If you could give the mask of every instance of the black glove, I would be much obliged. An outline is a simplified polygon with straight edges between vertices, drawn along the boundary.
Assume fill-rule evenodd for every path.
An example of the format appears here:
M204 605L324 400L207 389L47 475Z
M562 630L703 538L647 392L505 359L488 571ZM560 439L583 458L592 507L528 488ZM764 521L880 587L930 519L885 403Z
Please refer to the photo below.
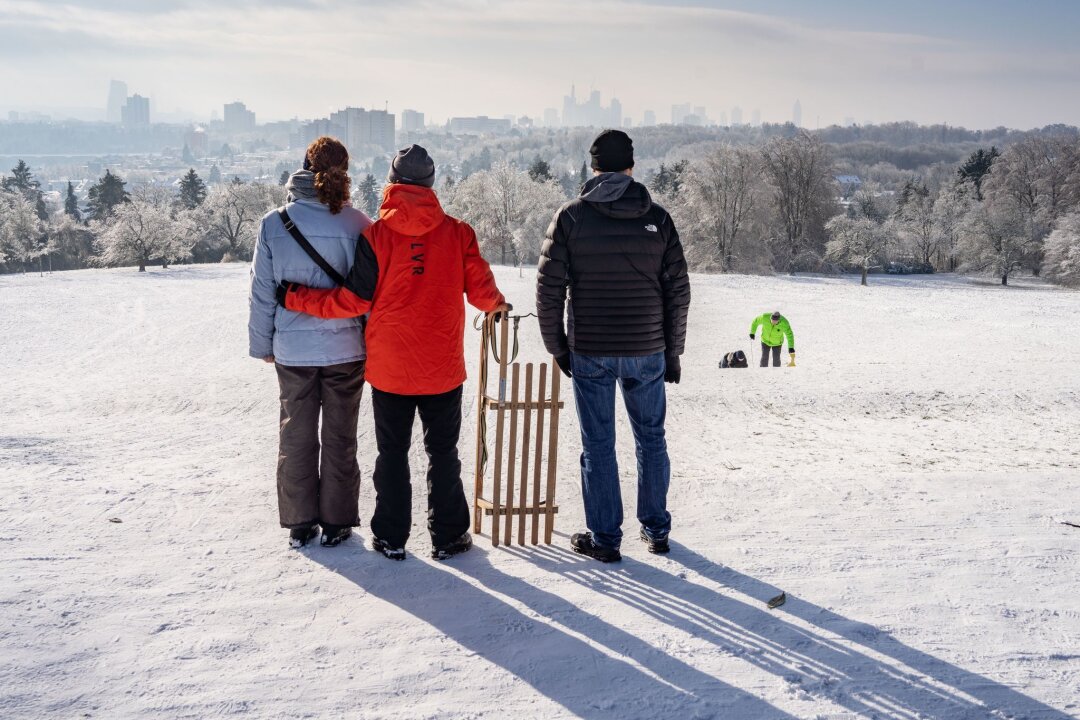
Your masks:
M749 336L751 340L754 340L755 338L755 334L751 333Z
M795 353L795 349L793 347L789 347L789 353L793 354Z
M568 378L572 378L570 355L569 353L555 357L555 360L561 372Z
M283 308L287 308L286 303L286 296L289 291L295 287L299 287L298 283L284 282L280 282L275 291L275 296L277 301Z
M666 355L665 360L666 366L664 376L665 382L679 384L681 377L681 365L679 355Z

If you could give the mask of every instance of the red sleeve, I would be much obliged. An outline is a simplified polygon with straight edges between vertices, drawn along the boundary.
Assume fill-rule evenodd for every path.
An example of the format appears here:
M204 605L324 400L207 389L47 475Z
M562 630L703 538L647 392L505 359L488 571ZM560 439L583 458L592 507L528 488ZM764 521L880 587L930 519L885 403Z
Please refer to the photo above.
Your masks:
M370 311L372 301L363 299L345 287L339 287L332 289L317 289L293 284L286 295L285 307L289 310L304 313L322 318L348 318L360 316Z
M480 253L475 233L469 225L463 223L465 292L468 302L481 311L490 312L506 301L498 288L489 265L482 257Z

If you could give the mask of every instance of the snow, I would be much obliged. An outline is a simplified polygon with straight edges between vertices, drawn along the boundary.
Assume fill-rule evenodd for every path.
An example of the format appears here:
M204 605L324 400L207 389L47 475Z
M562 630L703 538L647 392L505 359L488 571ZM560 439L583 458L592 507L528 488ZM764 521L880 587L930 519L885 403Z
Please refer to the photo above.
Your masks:
M1080 522L1080 295L1026 280L1008 288L956 277L872 278L865 289L853 278L696 276L682 383L668 392L673 550L653 557L635 537L632 438L622 418L618 438L627 514L622 564L604 566L568 551L568 535L584 527L577 477L577 427L568 386L561 433L556 538L552 547L492 548L485 535L468 554L435 563L422 523L415 527L406 562L391 562L368 548L368 528L336 548L291 549L277 522L274 489L278 389L272 368L246 356L246 266L221 266L0 276L0 717L202 718L206 717L537 718L1080 718L1080 531L1064 522ZM792 320L798 368L718 370L723 352L752 349L747 334L751 317L777 308ZM361 409L362 517L371 516L374 453L370 400ZM497 279L519 311L533 308L533 272L497 267ZM469 381L461 449L470 487L475 386ZM423 523L423 459L418 432L414 440L415 517ZM534 319L522 321L522 360L543 357ZM469 327L465 345L474 369L479 336ZM782 589L789 600L775 611L764 604Z

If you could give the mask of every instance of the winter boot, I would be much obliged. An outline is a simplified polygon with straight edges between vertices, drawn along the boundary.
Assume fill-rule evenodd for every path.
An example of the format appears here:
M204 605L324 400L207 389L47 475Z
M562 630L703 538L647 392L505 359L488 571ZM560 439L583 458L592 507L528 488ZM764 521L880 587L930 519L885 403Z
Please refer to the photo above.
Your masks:
M294 528L290 530L289 546L293 549L298 549L303 547L311 540L319 534L319 524L313 524L312 525L299 528Z
M466 532L462 535L446 544L433 547L432 556L434 560L445 560L455 555L468 551L472 546L472 541L470 533Z
M404 547L394 547L389 542L373 536L371 545L373 549L382 553L387 558L392 560L401 561L406 558L406 552Z
M332 547L336 546L352 535L352 528L348 526L340 526L324 524L321 540L321 545L325 547Z
M653 538L648 535L643 527L640 532L640 538L646 545L649 552L655 554L667 554L670 550L669 544L667 536L659 538Z
M591 532L573 534L571 538L571 545L574 551L605 563L616 562L621 561L621 555L619 550L615 548L608 548L597 545L594 541Z

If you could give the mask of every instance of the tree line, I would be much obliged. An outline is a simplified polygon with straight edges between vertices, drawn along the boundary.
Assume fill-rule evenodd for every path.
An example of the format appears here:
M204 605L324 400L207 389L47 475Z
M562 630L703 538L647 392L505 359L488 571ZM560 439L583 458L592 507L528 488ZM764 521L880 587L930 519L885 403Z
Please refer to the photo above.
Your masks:
M1016 272L1029 272L1065 284L1080 284L1080 141L1074 129L1028 134L999 150L996 146L976 149L957 163L937 162L912 173L844 174L851 166L820 133L776 132L759 144L702 141L637 174L676 220L692 270L719 273L822 272L855 271L866 285L870 273L955 271L992 274L1005 285ZM235 180L209 186L191 169L175 187L143 186L132 188L109 170L87 190L85 219L70 182L63 207L49 208L29 168L21 160L0 186L0 268L6 271L109 266L250 260L260 217L284 201L283 187ZM551 163L536 153L528 163L504 157L495 161L487 143L477 153L455 166L440 166L439 196L449 212L474 225L485 256L493 262L512 265L535 264L547 224L558 207L572 197L592 174L585 164L567 167L566 157ZM354 182L353 204L376 217L383 186L372 171Z

